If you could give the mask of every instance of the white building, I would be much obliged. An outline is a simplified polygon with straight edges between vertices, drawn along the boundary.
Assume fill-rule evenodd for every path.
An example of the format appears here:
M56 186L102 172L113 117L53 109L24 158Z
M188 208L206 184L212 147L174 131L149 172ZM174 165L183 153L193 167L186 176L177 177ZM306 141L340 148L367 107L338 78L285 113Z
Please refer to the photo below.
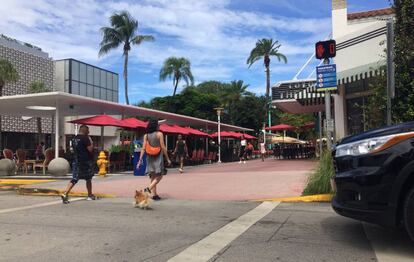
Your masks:
M332 21L333 39L335 39L337 44L337 52L334 61L337 68L338 92L334 97L335 134L337 139L360 132L365 131L363 123L365 115L364 110L358 105L363 104L366 98L370 93L369 86L373 79L379 74L379 67L386 64L385 50L386 30L386 21L394 17L394 12L392 8L388 8L348 14L346 0L332 0Z

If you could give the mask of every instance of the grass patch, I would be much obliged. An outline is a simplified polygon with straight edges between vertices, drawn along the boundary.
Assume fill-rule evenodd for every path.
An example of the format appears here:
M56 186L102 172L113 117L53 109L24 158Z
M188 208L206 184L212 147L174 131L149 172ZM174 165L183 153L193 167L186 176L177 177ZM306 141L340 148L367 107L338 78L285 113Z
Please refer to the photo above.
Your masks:
M306 186L302 194L303 195L326 194L333 193L331 188L330 179L335 175L333 164L333 160L330 152L323 152L322 156L315 171L309 178Z

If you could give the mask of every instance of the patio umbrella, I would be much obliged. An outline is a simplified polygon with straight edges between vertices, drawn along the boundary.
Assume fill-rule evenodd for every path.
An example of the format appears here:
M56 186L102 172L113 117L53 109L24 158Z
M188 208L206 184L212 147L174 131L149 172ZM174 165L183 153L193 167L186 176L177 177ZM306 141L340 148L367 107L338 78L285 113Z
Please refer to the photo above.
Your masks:
M104 135L103 137L104 131L104 127L107 126L111 126L127 128L132 128L130 127L132 126L122 122L122 121L108 115L99 115L91 117L90 117L68 121L70 123L81 124L95 126L101 126L101 147L103 151L104 143Z
M309 122L299 127L299 129L310 129L315 128L315 123L313 122Z
M210 135L204 132L200 131L196 129L194 129L190 127L186 127L186 128L191 135L206 137L211 137Z
M220 136L223 137L238 138L240 137L236 134L232 132L228 131L222 131L221 133L220 131ZM216 138L214 137L218 137L218 132L211 134L211 137Z
M290 125L284 124L280 124L278 125L277 125L265 128L265 130L277 131L281 131L292 130L296 129L296 127Z
M171 126L166 124L163 124L159 125L159 130L164 133L168 133L177 134L187 135L190 134L187 129L177 126Z
M133 126L131 127L135 129L138 128L147 128L148 122L143 121L135 118L126 118L128 119L119 120L123 123L129 126Z
M244 134L244 137L247 139L259 139L256 137L248 134Z

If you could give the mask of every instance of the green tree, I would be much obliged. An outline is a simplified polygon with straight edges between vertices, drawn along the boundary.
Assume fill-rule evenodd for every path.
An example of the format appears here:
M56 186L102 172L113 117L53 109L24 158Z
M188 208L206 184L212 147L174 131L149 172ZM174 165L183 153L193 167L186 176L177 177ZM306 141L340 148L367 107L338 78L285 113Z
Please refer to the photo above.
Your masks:
M0 96L2 96L3 92L3 88L6 84L7 83L16 82L19 78L18 72L16 70L12 64L8 61L4 59L0 59ZM1 129L2 131L2 126L1 115L0 117L0 149L4 148L3 147Z
M270 86L270 64L271 60L270 57L276 57L279 61L283 61L287 64L287 60L286 56L281 53L279 53L279 49L281 45L277 40L273 42L273 39L261 39L256 42L256 46L252 49L250 55L247 60L247 64L250 66L257 61L263 58L266 74L266 98L269 102Z
M393 101L393 117L395 122L412 121L414 118L414 39L414 15L413 17L414 9L414 1L396 0L394 2L395 18L395 89L395 98Z
M190 84L193 85L194 79L191 70L191 64L189 60L183 57L178 58L176 57L170 57L165 60L163 66L160 71L159 76L160 81L164 81L168 78L173 78L173 87L174 85L173 98L176 94L176 92L179 81L182 79L186 82L187 86Z
M30 84L28 91L28 93L40 93L52 91L49 88L48 89L44 83L44 82L39 81L35 81ZM37 130L38 134L37 139L38 139L38 143L40 143L42 139L42 131L41 118L39 117L36 118L37 126Z
M103 38L100 44L99 56L102 56L108 53L110 50L115 49L122 45L123 49L124 63L123 74L125 86L125 96L126 104L129 104L128 91L128 56L131 49L131 45L138 45L146 41L154 41L154 37L150 35L138 35L138 21L133 18L127 11L123 11L119 13L115 13L110 17L110 21L111 27L102 27L101 30Z

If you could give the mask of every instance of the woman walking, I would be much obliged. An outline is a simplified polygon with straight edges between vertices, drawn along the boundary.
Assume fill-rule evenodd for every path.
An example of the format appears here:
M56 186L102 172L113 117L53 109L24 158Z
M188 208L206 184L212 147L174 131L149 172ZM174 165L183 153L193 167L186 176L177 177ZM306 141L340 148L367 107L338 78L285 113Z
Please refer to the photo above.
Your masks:
M245 138L243 134L241 137L241 144L239 154L239 161L240 159L239 163L242 163L242 160L244 164L246 163L245 158L246 157L245 153L246 153L245 151L247 143L246 139Z
M181 134L179 134L173 154L175 157L176 155L180 162L180 166L179 171L181 173L183 173L184 159L186 156L188 159L188 151L186 143L187 142L183 139Z
M266 151L265 143L263 139L261 139L260 144L260 152L262 161L264 161L265 157Z
M148 124L146 134L144 135L143 150L141 150L141 154L137 166L138 169L141 166L143 158L144 152L147 153L146 164L146 169L145 173L150 177L150 184L144 191L152 194L152 198L155 200L159 200L162 199L158 196L157 189L157 185L161 180L163 175L166 174L166 170L164 166L164 156L167 161L169 166L171 164L166 147L165 146L163 134L162 132L158 131L158 120L150 120Z

